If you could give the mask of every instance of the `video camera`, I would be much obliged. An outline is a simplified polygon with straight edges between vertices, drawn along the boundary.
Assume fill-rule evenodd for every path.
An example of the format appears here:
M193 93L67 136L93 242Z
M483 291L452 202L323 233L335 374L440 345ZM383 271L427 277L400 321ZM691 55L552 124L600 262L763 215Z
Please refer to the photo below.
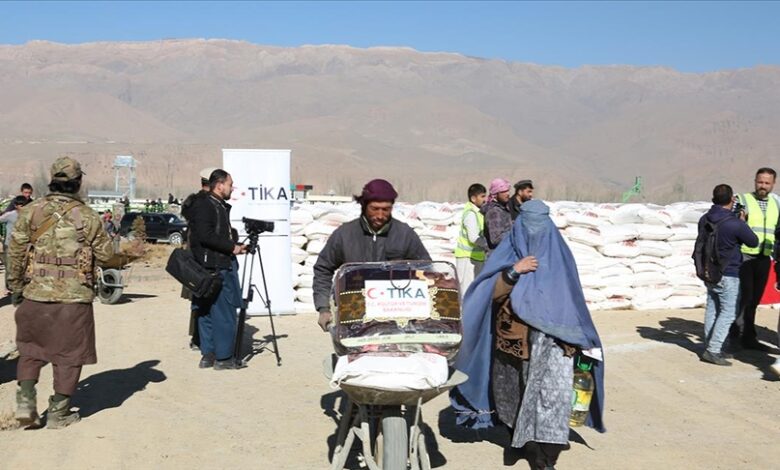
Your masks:
M275 226L274 222L255 219L244 217L241 219L245 226L245 230L247 234L252 235L257 235L266 232L273 232Z

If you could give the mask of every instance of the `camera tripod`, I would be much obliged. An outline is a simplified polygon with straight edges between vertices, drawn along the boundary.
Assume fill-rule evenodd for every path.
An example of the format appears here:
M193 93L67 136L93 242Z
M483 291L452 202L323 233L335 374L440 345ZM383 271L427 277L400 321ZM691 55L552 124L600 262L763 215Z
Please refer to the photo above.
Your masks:
M279 352L271 308L271 301L269 297L263 262L260 248L258 244L259 232L250 232L247 236L248 245L247 250L244 254L244 262L242 271L241 286L241 292L244 292L247 270L247 265L249 265L249 282L246 297L242 298L242 303L238 318L234 348L233 359L237 365L243 365L248 357L254 354L254 350L247 355L242 357L243 335L245 327L248 305L253 301L255 292L257 293L266 308L271 328L271 337L273 345L273 351L277 360L277 366L281 366L281 358ZM263 287L263 292L261 293L257 285L252 281L255 259L257 259L259 264ZM260 350L265 349L271 349L264 345Z

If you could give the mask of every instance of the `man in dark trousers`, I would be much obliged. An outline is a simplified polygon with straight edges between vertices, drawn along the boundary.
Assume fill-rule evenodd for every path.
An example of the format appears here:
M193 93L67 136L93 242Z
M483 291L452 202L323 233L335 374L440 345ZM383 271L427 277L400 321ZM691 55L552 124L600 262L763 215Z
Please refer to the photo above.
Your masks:
M314 275L313 286L315 307L319 313L318 324L326 332L332 320L330 303L333 275L342 264L352 262L371 262L401 260L431 260L430 256L416 233L405 223L392 219L392 208L398 194L390 183L382 179L374 179L365 185L360 196L356 197L357 202L361 204L362 211L360 217L341 226L329 237L314 266Z
M236 255L246 252L246 247L238 243L230 224L230 205L226 201L231 198L233 181L232 176L223 170L217 169L212 172L209 178L210 191L207 196L196 198L191 207L189 224L191 229L189 235L190 248L196 260L207 269L217 272L222 281L222 287L215 299L193 298L198 310L198 330L200 334L200 348L202 357L198 367L219 370L240 368L232 359L235 329L237 320L236 313L242 302L241 290L237 273L238 267Z
M737 314L737 300L739 295L740 283L739 273L742 262L741 246L753 248L758 246L758 238L748 225L731 211L734 203L733 190L729 185L719 184L713 190L713 205L707 213L700 218L698 230L700 238L705 236L705 223L717 224L717 249L722 268L722 279L716 284L707 286L707 302L705 311L704 332L705 349L700 356L702 361L723 366L730 366L727 353L722 351L724 341L728 335L729 329Z
M756 247L742 246L743 263L740 269L740 299L738 315L730 331L730 337L734 346L768 352L768 347L758 341L755 325L756 310L763 295L768 278L771 265L770 257L774 252L780 218L780 205L777 198L772 192L776 177L776 171L770 168L760 168L756 173L754 184L754 192L740 195L739 200L742 207L741 216L758 237L759 243Z
M191 216L191 209L193 204L198 198L207 197L209 193L209 180L211 173L217 168L206 168L200 171L200 178L201 190L195 193L190 194L182 203L181 212L182 217L188 222ZM189 336L191 336L190 347L193 350L199 350L200 346L200 338L198 330L198 324L197 303L191 301L190 308ZM182 287L181 297L188 300L192 300L190 291L186 287Z

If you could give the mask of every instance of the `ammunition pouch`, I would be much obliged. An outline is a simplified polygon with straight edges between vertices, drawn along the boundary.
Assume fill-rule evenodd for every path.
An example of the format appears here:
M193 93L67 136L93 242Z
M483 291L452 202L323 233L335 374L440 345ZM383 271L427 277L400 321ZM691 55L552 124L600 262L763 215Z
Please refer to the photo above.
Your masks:
M95 277L94 270L95 272L94 257L91 246L83 246L77 253L77 270L79 281L84 285L90 287L94 287Z

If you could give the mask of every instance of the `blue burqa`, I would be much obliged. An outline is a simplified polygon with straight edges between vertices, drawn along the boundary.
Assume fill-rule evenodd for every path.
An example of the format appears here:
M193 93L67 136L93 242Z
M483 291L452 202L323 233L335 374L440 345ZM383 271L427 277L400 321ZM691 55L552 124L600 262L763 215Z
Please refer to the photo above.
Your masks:
M511 231L490 255L482 271L465 293L463 304L463 340L454 366L468 375L469 379L451 392L451 401L458 415L457 423L477 429L493 426L490 380L494 343L492 315L492 298L497 277L523 257L534 256L538 262L538 270L522 275L510 293L511 304L515 315L530 326L550 336L582 349L601 348L601 342L586 304L573 255L549 216L549 207L539 200L532 200L524 203ZM601 432L605 431L602 416L604 401L604 361L594 361L592 372L596 384L586 424Z

